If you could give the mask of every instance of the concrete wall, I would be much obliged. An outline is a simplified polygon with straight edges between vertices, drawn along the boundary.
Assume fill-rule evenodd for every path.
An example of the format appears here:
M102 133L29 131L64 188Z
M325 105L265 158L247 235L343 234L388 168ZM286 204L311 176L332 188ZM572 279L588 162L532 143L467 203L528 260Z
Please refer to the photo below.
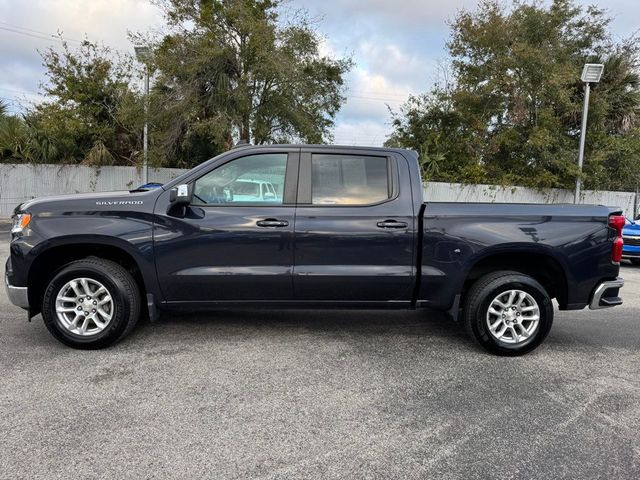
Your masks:
M99 169L82 166L58 165L46 165L0 164L0 218L10 216L14 207L18 204L35 197L56 194L131 189L141 184L141 172L132 167L103 167ZM552 189L541 191L520 187L499 187L487 185L470 185L430 182L425 185L425 200L430 201L516 203L573 203L573 192L568 190ZM584 191L582 198L583 203L591 203L622 207L627 215L633 215L635 194L624 192L604 192ZM149 170L149 180L164 183L181 174L184 170L166 169Z
M574 192L570 190L556 189L539 190L521 187L503 187L487 185L468 185L451 183L429 182L425 185L424 197L426 201L441 202L466 202L513 203L573 203L574 197ZM634 210L635 193L607 191L593 191L587 190L581 192L581 203L590 204L599 204L622 208L627 216L633 216Z
M40 196L68 193L95 192L133 189L142 183L141 172L133 167L115 166L98 168L69 165L50 165L0 164L0 217L10 216L15 206L27 200ZM180 174L185 170L162 168L149 170L149 182L156 181L164 184Z

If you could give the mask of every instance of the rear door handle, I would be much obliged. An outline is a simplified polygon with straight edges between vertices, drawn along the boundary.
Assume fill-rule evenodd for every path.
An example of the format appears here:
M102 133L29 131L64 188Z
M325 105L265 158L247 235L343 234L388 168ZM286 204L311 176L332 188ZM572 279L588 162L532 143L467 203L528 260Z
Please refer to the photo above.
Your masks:
M289 222L287 221L270 218L264 220L256 221L256 225L260 227L285 227L289 225Z
M389 220L381 221L377 223L377 227L381 228L392 229L402 229L407 228L408 224L406 222L402 222L390 219Z

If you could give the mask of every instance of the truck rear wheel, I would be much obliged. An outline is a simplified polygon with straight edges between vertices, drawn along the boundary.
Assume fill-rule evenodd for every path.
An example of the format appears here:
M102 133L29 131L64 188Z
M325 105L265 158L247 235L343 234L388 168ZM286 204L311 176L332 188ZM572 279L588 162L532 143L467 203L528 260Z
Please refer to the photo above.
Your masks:
M515 356L527 353L536 348L547 337L553 322L553 305L549 295L542 285L530 276L511 271L499 271L484 276L477 280L466 295L464 306L464 320L468 333L484 348L494 354L506 356Z
M108 260L97 258L89 258L72 262L61 269L50 282L45 292L42 307L42 313L45 325L54 337L66 345L80 349L97 349L106 347L116 342L128 334L134 327L140 314L140 293L137 284L129 272L119 264Z

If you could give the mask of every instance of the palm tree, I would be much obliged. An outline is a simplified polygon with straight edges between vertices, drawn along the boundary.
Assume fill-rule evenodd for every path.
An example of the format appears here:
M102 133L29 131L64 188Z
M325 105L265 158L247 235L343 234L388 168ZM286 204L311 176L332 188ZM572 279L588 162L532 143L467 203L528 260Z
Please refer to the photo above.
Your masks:
M624 134L640 125L640 76L634 63L634 57L616 52L603 61L605 66L604 75L604 92L605 98L610 107L604 125L609 134Z

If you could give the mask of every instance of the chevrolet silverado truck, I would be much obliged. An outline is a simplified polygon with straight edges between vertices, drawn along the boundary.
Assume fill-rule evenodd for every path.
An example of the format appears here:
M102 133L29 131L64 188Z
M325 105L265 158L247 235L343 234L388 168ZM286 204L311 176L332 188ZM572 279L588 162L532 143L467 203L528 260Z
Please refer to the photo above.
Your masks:
M10 301L28 311L28 320L40 313L47 328L56 339L71 347L87 349L103 348L125 337L143 314L155 322L161 311L174 309L283 308L437 309L464 323L472 338L488 351L501 355L519 355L533 350L545 339L552 325L555 299L560 310L597 309L621 305L619 267L625 218L619 209L592 205L425 203L417 153L400 149L294 145L240 146L204 163L159 188L50 197L28 201L15 209L5 280ZM250 182L271 186L270 194L251 197L233 190Z

